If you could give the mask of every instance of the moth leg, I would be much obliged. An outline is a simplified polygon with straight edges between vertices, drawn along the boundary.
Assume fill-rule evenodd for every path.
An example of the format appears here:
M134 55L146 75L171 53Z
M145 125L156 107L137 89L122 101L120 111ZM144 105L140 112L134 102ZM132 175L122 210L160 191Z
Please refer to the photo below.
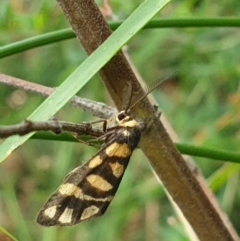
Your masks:
M107 130L107 126L108 120L104 119L98 119L100 120L93 121L86 123L92 125L93 124L102 123L102 131L105 133Z

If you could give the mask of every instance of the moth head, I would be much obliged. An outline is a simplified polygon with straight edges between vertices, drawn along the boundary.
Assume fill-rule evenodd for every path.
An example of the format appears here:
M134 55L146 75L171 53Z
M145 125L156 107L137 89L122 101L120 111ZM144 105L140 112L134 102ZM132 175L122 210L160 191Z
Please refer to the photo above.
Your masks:
M130 115L129 111L122 110L124 111L120 111L116 117L116 124L117 122L118 126L127 127L136 127L134 126L138 125L137 121L134 120Z

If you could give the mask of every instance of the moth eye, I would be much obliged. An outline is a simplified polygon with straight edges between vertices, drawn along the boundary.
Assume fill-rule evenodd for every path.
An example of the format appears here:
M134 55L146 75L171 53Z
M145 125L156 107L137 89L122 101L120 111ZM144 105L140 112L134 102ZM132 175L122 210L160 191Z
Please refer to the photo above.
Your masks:
M118 120L120 120L120 121L124 119L126 117L126 113L124 112L120 112L118 115Z

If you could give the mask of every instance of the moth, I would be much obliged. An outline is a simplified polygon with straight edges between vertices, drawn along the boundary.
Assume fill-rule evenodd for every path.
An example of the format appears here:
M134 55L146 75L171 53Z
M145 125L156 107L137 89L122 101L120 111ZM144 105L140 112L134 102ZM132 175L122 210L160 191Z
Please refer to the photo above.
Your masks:
M131 155L133 151L137 146L140 140L142 127L136 120L131 117L130 112L131 108L134 106L150 93L154 89L161 83L159 83L147 92L136 102L133 105L118 113L115 118L115 124L113 127L107 128L105 135L104 133L105 142L98 152L86 162L69 173L65 178L63 182L47 201L40 211L37 217L37 222L42 225L47 226L67 226L74 225L85 220L102 215L106 211L116 192L126 169ZM130 98L128 106L130 106L131 98Z

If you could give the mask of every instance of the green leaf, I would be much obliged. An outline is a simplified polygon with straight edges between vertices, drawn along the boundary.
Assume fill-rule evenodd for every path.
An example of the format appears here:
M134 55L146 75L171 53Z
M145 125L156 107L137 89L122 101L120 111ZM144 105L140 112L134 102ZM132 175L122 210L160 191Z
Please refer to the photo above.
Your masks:
M154 15L167 4L171 0L146 0L131 14L129 18L125 20L121 26L93 53L56 89L53 94L46 99L27 119L34 121L46 121L64 106L71 98L74 95L91 79L93 75L109 61L113 55L137 33L147 22L151 20ZM23 136L14 136L7 139L0 145L0 163L12 153L16 148L22 144L33 135L33 133Z

